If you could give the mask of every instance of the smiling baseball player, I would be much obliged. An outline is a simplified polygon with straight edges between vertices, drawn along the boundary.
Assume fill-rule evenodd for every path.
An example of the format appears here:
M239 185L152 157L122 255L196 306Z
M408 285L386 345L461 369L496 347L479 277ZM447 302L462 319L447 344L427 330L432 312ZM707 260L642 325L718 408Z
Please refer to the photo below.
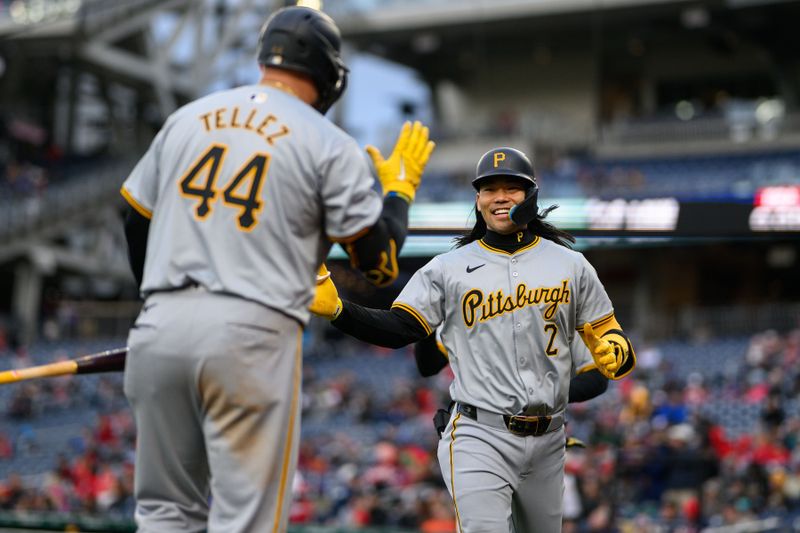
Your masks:
M395 348L426 338L440 324L443 343L447 348L454 377L450 390L455 407L439 444L438 456L442 474L452 496L461 533L509 532L557 532L561 529L564 482L564 423L571 376L585 365L580 352L569 348L575 334L581 335L600 374L615 380L628 375L636 364L633 348L614 316L613 306L595 271L583 255L568 248L573 237L543 221L552 208L538 212L538 190L530 162L521 151L504 147L488 151L479 161L473 184L476 190L476 224L468 234L459 239L455 250L437 256L415 273L388 311L369 309L339 299L331 279L319 286L311 311L332 319L335 327L363 341Z

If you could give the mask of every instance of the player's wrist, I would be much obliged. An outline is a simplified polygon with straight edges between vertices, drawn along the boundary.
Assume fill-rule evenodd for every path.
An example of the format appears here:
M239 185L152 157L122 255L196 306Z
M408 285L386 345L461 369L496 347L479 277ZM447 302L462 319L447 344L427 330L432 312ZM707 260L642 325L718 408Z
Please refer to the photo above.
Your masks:
M343 310L343 302L341 298L337 297L336 302L336 304L333 312L330 318L331 321L335 320L339 317Z
M403 198L410 203L414 201L415 197L416 189L411 183L403 181L393 181L395 182L388 183L384 189L384 195L387 196L392 193Z
M388 190L385 194L385 198L392 198L394 197L399 198L410 204L413 202L414 198L410 196L403 192L395 190Z

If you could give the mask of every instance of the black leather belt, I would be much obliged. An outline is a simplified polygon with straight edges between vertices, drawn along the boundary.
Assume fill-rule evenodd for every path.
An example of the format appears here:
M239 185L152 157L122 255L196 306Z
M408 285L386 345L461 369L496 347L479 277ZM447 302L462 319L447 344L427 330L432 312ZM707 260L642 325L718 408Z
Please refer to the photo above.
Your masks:
M563 413L550 416L504 415L483 410L471 405L458 402L457 407L458 412L478 422L507 430L512 433L522 436L541 436L549 432L555 431L563 426L564 420Z

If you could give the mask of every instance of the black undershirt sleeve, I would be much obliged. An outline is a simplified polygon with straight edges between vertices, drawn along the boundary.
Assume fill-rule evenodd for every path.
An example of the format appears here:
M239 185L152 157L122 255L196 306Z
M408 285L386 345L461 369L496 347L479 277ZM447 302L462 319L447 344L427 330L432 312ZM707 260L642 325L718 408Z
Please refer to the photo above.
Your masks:
M571 379L569 391L568 403L582 402L593 398L603 393L607 390L609 380L596 369L593 369L577 375Z
M395 240L398 252L401 249L408 232L408 217L410 205L406 200L396 196L387 196L384 200L384 204L381 217L385 224L390 237Z
M374 309L361 306L344 300L341 314L331 322L334 327L355 338L368 343L394 349L402 347L425 338L428 334L426 330L414 316L400 308L396 308L389 310Z
M435 333L416 343L414 353L417 366L419 373L424 377L432 376L438 373L448 365L449 361L447 357L439 348Z
M150 220L139 213L128 205L124 226L128 250L128 258L131 269L138 286L142 283Z
M365 235L346 245L345 249L350 257L353 266L364 272L374 269L381 264L381 254L385 252L389 256L394 255L393 262L402 247L407 235L409 205L407 201L397 196L387 196L384 200L381 216ZM389 243L391 239L395 244L393 255Z

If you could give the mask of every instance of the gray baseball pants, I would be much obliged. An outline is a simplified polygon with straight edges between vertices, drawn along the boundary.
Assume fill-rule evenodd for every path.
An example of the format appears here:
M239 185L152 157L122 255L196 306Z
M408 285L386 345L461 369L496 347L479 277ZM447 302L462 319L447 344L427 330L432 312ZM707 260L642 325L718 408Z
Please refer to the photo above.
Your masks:
M540 436L518 436L508 431L477 422L459 413L455 409L438 445L438 457L443 478L454 501L459 533L555 533L561 531L563 507L565 451L564 427Z
M292 318L258 304L237 297L209 293L200 287L150 295L129 335L125 375L125 393L133 409L137 426L135 469L136 520L140 533L198 532L286 532L292 485L297 456L300 421L301 359L301 325Z

